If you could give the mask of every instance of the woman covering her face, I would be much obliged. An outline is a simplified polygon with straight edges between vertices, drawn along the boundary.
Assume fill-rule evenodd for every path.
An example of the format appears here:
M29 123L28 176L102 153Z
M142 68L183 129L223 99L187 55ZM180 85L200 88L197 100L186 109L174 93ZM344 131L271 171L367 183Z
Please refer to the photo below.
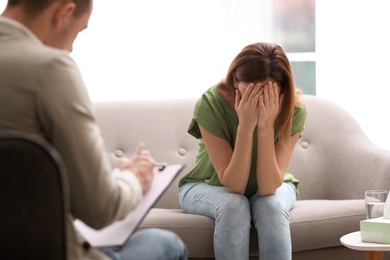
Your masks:
M179 199L184 212L207 216L215 219L214 242L214 251L216 259L249 259L249 234L252 221L258 233L260 259L282 260L291 258L292 253L289 220L289 211L294 207L299 181L291 174L286 172L294 147L303 130L306 117L306 109L300 96L301 92L295 87L291 65L284 51L280 46L270 43L255 43L245 47L232 62L225 79L208 89L197 102L188 132L199 140L199 150L195 165L179 182Z

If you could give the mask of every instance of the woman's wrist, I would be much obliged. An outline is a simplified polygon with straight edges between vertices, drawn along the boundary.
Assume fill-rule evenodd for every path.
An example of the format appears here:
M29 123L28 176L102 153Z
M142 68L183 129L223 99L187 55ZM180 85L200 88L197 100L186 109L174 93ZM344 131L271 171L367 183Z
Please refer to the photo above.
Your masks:
M241 123L242 124L238 124L237 133L242 133L247 135L248 134L253 134L255 127L253 127L247 126Z
M272 136L273 138L274 134L274 128L273 126L261 127L258 126L257 131L258 138L259 137L268 137Z

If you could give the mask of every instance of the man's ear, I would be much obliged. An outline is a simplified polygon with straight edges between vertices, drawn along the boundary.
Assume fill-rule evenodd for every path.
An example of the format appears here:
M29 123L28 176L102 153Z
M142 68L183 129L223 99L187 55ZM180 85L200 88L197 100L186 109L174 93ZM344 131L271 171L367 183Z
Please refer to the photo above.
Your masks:
M60 27L69 22L72 17L76 7L76 4L73 2L67 2L63 3L60 3L55 13L53 18L53 22L56 27Z

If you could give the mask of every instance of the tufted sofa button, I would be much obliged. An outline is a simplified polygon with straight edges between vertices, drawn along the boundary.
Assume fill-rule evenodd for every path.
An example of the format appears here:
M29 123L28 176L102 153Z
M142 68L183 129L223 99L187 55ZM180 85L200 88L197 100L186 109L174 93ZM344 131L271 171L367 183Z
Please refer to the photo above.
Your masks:
M180 147L178 151L179 155L183 156L186 155L187 151L185 150L187 149L181 148Z
M119 150L116 150L114 153L114 154L117 158L121 158L123 155L123 151Z
M305 149L307 149L309 147L309 143L306 141L302 141L301 143L301 147Z

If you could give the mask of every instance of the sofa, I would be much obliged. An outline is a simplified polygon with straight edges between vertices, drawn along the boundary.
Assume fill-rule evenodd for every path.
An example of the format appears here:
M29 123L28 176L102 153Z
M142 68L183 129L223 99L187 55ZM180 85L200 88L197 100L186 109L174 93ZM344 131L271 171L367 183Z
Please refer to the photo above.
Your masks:
M390 152L375 145L366 135L354 118L339 106L322 98L309 95L304 95L308 113L305 129L294 150L287 170L300 180L299 193L296 204L290 215L293 260L364 259L365 252L352 250L341 245L339 238L348 233L359 230L359 221L365 218L364 191L368 189L390 189ZM145 148L151 152L156 161L162 161L171 164L185 164L186 166L181 175L185 174L194 165L198 147L198 141L186 132L191 119L196 99L95 102L97 121L100 127L112 165L117 168L120 159L133 153L140 142L144 142ZM153 227L170 230L178 234L187 246L189 251L189 259L214 259L213 244L214 221L208 217L183 213L178 202L178 177L163 195L137 228L140 230ZM256 230L252 229L250 241L250 259L259 259ZM385 253L384 259L390 259L389 254Z

